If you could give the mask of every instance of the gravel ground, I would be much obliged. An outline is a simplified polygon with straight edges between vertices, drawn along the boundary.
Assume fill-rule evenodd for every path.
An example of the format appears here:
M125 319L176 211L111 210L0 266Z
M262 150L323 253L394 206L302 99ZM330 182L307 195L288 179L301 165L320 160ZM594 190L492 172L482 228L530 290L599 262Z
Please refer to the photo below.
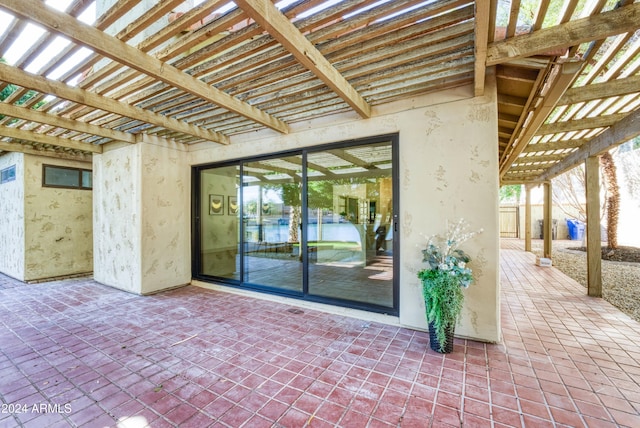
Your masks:
M602 283L603 298L640 323L640 263L617 262L602 260ZM570 250L566 247L576 247L576 243L571 241L553 241L553 265L565 274L580 283L586 288L587 282L586 252ZM539 256L543 253L541 243L532 242L532 252Z

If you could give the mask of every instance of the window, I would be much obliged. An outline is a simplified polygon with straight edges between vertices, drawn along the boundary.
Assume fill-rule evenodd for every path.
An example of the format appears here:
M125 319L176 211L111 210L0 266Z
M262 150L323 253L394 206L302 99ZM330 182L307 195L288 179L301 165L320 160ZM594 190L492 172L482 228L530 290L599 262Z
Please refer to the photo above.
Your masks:
M13 165L0 171L0 184L15 180L16 178L16 167L17 166Z
M78 168L67 167L47 165L43 165L43 187L73 188L84 189L92 189L92 171Z

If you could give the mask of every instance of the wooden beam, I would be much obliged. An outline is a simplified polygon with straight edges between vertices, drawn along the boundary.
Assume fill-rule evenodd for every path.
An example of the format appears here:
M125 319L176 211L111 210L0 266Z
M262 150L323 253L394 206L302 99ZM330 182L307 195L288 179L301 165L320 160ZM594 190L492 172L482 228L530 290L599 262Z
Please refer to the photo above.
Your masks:
M95 25L98 28L106 28L115 22L119 19L129 11L133 9L141 0L117 0L103 15L99 17Z
M543 241L543 253L545 258L552 258L552 188L551 182L548 181L543 184L544 192L543 219Z
M270 0L237 0L236 4L240 7L275 39L279 41L299 62L307 68L335 92L361 116L367 118L371 116L371 107L349 83L317 49L275 6Z
M561 154L541 155L534 155L522 157L517 158L513 163L514 166L520 165L524 165L532 163L553 162L558 161L565 157L567 153L559 153Z
M475 3L475 52L474 79L474 96L482 96L484 93L484 89L486 69L486 62L489 28L490 0L477 0Z
M529 144L523 151L523 153L563 150L577 148L581 146L589 141L588 139L575 139L571 140L564 140L554 141L543 143Z
M486 66L492 66L518 58L523 58L547 52L555 49L571 47L582 43L606 38L613 35L637 31L640 20L640 3L634 3L600 14L572 21L552 27L534 31L528 34L518 36L502 41L494 42L488 46Z
M555 107L563 94L572 84L583 68L584 64L571 62L558 65L553 68L551 73L556 74L552 78L551 84L544 93L543 103L535 108L532 118L518 136L515 145L507 158L501 159L500 170L500 177L504 176L505 172L508 170L541 127L544 122Z
M179 17L174 21L161 29L148 39L138 45L139 49L147 52L168 40L182 30L189 27L197 22L202 20L218 8L222 6L228 0L209 0L194 7Z
M123 141L129 143L136 143L136 135L98 126L87 123L50 114L27 108L4 103L0 103L0 115L5 115L11 117L67 129L82 133L94 135L119 141Z
M91 154L83 153L76 153L56 151L37 149L30 145L18 142L8 142L0 141L0 155L2 151L9 152L14 152L60 159L65 159L91 162Z
M550 168L539 178L545 180L553 178L585 161L589 157L598 155L614 147L640 135L640 109L634 111L602 133L597 136L574 152L569 155L562 161Z
M587 287L588 295L594 297L602 297L601 258L601 235L600 212L600 197L599 156L590 156L585 161L586 214L587 216L586 226L587 250Z
M110 36L95 28L85 24L66 14L50 8L38 0L22 0L18 2L0 0L0 4L4 7L27 20L36 22L46 27L51 31L62 34L79 44L86 46L111 59L164 82L252 120L263 125L283 133L288 133L288 125L260 110L181 71L175 67L160 60L114 37Z
M158 114L87 91L25 72L16 68L0 63L0 73L2 80L46 94L55 94L57 97L102 110L148 123L178 132L191 135L199 138L224 144L229 144L229 139L225 135L197 127L181 121Z
M525 252L532 252L532 245L531 241L532 237L531 216L532 209L531 204L531 185L525 185Z
M12 138L17 140L21 140L75 150L94 153L102 153L102 147L98 145L76 141L75 140L51 136L30 131L27 131L16 128L4 127L0 127L0 136Z
M604 128L611 126L627 116L627 113L616 113L608 115L584 118L552 123L541 126L535 135L545 135L589 129Z
M542 172L555 163L553 162L548 162L546 163L541 163L534 165L520 165L512 166L509 171L512 172L516 172L516 171L520 172L527 171L537 171Z
M578 87L568 89L558 102L558 105L569 105L617 96L622 96L634 93L640 92L640 75L636 75L620 79Z

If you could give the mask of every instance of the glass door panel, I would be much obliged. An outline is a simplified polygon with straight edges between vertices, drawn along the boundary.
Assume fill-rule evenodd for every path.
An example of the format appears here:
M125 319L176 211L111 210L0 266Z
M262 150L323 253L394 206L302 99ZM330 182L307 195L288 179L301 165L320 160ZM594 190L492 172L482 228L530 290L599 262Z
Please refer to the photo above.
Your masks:
M376 144L328 150L307 154L307 226L309 271L308 294L341 299L377 306L394 308L393 269L393 218L392 145L390 141Z
M231 279L240 280L239 251L239 217L240 213L238 208L239 170L238 166L233 165L202 170L200 172L200 263L201 274Z
M303 289L302 262L300 254L301 173L302 155L287 156L243 163L243 172L244 254L244 282L301 293Z

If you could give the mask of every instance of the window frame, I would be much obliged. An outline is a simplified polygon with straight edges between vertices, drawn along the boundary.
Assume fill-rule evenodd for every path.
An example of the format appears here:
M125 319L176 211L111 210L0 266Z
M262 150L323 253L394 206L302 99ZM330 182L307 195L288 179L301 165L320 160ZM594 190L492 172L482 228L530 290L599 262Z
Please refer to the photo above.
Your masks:
M15 164L0 170L0 184L9 183L7 182L15 181L16 179L16 166Z
M75 167L64 166L49 164L43 164L42 175L42 187L57 188L69 189L90 190L94 189L92 186L93 184L91 179L91 186L88 187L83 185L83 173L88 172L92 176L92 170ZM53 184L47 183L47 169L49 168L62 169L77 172L77 185L73 186Z

